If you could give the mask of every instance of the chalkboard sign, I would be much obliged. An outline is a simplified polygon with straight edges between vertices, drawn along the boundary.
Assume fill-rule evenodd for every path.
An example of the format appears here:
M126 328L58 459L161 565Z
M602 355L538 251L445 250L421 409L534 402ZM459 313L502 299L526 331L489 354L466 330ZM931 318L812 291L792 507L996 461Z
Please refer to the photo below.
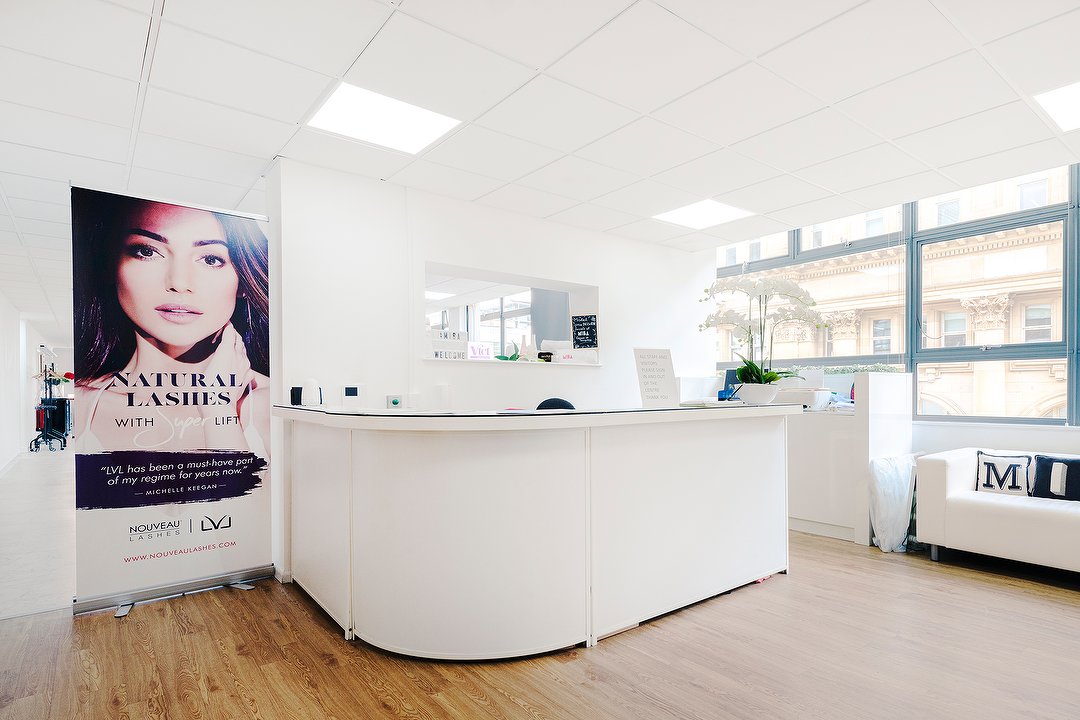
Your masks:
M572 334L573 348L577 349L582 348L598 348L597 321L597 315L574 315L572 318Z

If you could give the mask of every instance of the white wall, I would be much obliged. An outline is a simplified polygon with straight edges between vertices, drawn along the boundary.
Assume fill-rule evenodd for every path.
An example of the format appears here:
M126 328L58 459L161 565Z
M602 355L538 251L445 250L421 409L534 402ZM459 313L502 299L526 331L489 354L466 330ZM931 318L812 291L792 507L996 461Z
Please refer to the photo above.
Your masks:
M22 381L24 368L22 360L21 325L18 311L6 298L0 295L0 377L6 380L0 383L0 469L7 465L33 436L26 434L27 419L32 420L31 410L23 405L24 390Z
M1038 452L1080 454L1080 427L1055 427L1024 425L1010 425L994 423L930 422L921 421L913 424L912 442L914 452L935 452L962 447L974 447L990 449L1012 449Z
M284 347L279 376L287 387L312 376L320 381L330 403L336 402L345 383L363 383L369 405L382 406L386 394L420 393L420 406L433 407L441 383L449 384L452 409L463 410L534 406L545 397L561 395L580 407L639 407L632 347L671 347L677 375L714 375L714 334L696 330L706 312L697 298L716 275L713 252L692 254L588 231L282 159L280 163L281 203L279 219L282 235L279 306ZM423 309L424 265L429 261L599 286L600 367L515 363L486 364L422 359L426 348Z

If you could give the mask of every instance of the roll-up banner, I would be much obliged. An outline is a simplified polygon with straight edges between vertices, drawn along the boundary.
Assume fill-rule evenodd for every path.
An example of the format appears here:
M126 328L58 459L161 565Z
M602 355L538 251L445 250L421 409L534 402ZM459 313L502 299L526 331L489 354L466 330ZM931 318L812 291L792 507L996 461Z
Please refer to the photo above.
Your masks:
M269 487L270 407L268 243L260 221L228 213L72 188L75 349L74 441L76 469L76 613L268 573L271 565Z

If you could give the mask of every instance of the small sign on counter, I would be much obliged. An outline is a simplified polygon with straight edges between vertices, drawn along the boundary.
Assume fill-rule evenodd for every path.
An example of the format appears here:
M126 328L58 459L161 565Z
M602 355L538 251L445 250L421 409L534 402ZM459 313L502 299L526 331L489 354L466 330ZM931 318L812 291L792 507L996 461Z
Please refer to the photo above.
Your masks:
M645 349L635 348L634 353L643 408L677 407L680 401L678 385L674 374L670 349Z

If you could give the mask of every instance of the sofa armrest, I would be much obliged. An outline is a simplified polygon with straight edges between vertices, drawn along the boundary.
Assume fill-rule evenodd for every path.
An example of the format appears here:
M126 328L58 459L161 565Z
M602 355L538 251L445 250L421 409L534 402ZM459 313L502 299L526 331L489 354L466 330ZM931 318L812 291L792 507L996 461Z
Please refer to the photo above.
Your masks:
M954 450L927 455L917 458L917 486L916 495L917 539L924 543L947 546L945 518L946 501L948 496L975 489L975 448L961 448Z

